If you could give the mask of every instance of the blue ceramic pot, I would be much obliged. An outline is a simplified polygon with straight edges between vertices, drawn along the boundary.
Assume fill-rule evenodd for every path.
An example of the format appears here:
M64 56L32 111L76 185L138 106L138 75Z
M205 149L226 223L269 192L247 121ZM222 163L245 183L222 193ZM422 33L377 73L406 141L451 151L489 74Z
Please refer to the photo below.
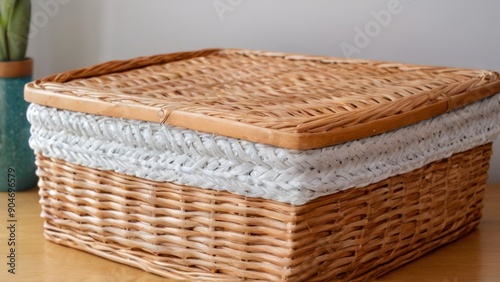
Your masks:
M27 190L36 186L37 180L35 173L36 168L34 154L29 146L30 126L26 118L26 112L28 104L24 99L24 85L32 80L31 69L32 71L32 60L26 60L18 62L0 62L0 191L3 192L15 187L17 191Z

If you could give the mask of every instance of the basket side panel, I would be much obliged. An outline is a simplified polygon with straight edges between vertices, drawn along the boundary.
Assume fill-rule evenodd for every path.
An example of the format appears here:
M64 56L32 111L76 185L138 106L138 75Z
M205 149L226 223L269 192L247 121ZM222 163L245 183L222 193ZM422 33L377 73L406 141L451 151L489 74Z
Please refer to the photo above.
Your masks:
M49 159L39 155L37 159L42 215L45 220L45 237L50 241L85 251L173 279L196 281L232 281L238 277L259 281L274 281L288 275L287 271L291 248L289 225L294 219L292 206L276 202L234 196L230 193L150 181L107 171L101 171L67 163L61 160Z
M396 176L360 189L353 189L319 198L301 207L258 198L249 198L228 193L145 180L112 172L96 170L39 155L37 159L42 212L45 222L45 235L48 240L85 251L173 279L224 281L242 280L263 281L352 281L374 278L414 259L473 230L479 222L491 148L489 143L402 175Z
M293 259L293 276L299 281L330 281L334 280L351 281L374 278L421 256L444 244L454 241L476 228L481 217L482 203L491 153L491 143L464 152L456 154L447 159L435 162L408 173L393 177L361 189L354 189L339 193L334 201L324 197L309 203L298 215L299 220L295 252Z

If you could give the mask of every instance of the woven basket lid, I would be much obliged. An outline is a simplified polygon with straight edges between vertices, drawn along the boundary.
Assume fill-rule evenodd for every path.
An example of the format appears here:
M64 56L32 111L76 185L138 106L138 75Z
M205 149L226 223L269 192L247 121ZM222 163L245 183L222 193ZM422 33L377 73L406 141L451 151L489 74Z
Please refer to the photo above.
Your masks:
M305 149L318 148L378 134L430 118L500 92L500 73L490 71L413 65L373 61L231 49L207 49L202 51L176 53L109 62L86 68L57 74L32 82L26 86L25 97L27 101L57 108L107 116L156 122L293 149Z

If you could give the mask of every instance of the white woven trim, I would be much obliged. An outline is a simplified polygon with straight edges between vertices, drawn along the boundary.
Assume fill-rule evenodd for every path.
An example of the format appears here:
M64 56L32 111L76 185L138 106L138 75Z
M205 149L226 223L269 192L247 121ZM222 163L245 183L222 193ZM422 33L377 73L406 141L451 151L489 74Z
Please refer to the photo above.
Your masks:
M236 194L252 197L259 197L297 205L304 204L315 198L355 187L363 187L395 175L406 173L429 163L492 141L500 132L500 94L427 121L376 136L325 148L301 151L279 148L269 145L255 143L149 122L112 118L68 111L32 104L28 111L28 118L32 125L30 145L38 153L88 167L114 171L142 178L218 190L226 190Z

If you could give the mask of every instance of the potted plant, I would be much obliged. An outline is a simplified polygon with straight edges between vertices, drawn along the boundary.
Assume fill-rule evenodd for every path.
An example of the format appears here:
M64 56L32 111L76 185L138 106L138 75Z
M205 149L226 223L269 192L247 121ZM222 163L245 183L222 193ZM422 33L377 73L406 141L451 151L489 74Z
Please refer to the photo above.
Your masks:
M37 179L35 174L34 155L28 144L29 136L29 125L25 115L28 104L23 98L23 90L26 83L32 80L32 60L26 57L26 53L31 15L31 0L1 0L0 5L0 191L24 190L35 187Z

